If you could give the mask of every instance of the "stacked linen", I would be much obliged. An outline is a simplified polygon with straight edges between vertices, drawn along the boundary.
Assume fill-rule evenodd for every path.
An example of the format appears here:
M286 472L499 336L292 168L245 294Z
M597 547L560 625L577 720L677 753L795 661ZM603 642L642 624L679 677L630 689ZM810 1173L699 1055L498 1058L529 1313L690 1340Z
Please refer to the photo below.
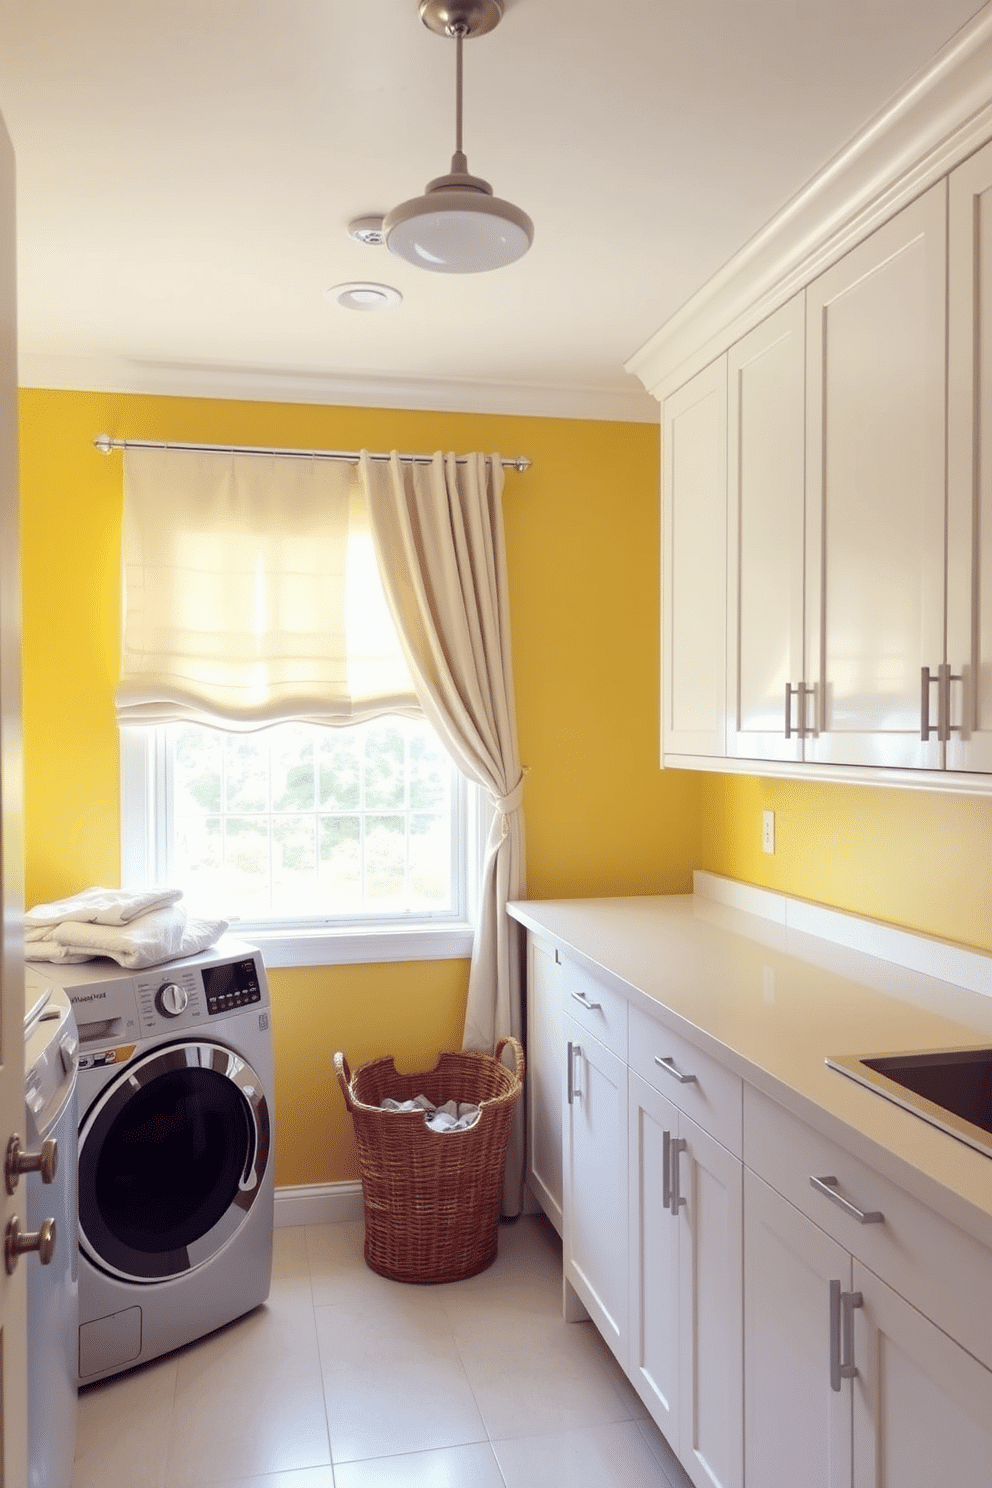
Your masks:
M182 890L170 889L132 891L94 887L60 901L36 906L25 914L25 959L73 964L106 955L127 969L139 969L194 954L214 944L228 927L228 921L190 918L181 903Z
M387 1096L381 1101L380 1109L405 1112L419 1110L424 1112L426 1125L433 1130L443 1132L467 1130L477 1124L481 1116L480 1106L467 1102L457 1102L452 1099L436 1107L425 1095L421 1094L409 1100L399 1101Z

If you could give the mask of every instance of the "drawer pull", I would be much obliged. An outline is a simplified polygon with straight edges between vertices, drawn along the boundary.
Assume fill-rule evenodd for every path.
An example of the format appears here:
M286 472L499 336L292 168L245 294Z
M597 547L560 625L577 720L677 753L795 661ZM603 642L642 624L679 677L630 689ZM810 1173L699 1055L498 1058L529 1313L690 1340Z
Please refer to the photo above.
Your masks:
M839 1192L839 1183L837 1178L833 1176L818 1177L810 1176L810 1182L813 1189L824 1195L860 1224L878 1224L884 1222L884 1214L879 1211L865 1211L859 1208L843 1197Z
M602 1004L589 999L586 993L578 993L573 991L571 994L572 998L578 1002L586 1009L591 1011L602 1009Z
M697 1083L697 1076L693 1074L687 1074L680 1071L677 1067L672 1057L655 1057L654 1063L664 1070L681 1084Z
M830 1377L831 1389L835 1392L840 1392L842 1379L858 1377L858 1370L854 1362L853 1311L863 1305L862 1292L842 1292L840 1280L831 1280L829 1284L830 1294Z

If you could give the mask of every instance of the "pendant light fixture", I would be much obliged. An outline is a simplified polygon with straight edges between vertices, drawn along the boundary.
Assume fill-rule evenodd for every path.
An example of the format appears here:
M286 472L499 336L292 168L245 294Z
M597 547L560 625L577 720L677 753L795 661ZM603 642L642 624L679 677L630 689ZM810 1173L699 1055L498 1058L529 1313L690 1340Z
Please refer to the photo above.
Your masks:
M415 266L439 273L474 273L502 267L522 257L533 241L533 222L520 208L495 196L488 182L470 174L462 145L462 41L491 31L503 16L504 0L420 0L420 16L426 26L436 33L456 40L456 146L449 173L429 182L423 195L400 204L386 215L382 227L388 250Z

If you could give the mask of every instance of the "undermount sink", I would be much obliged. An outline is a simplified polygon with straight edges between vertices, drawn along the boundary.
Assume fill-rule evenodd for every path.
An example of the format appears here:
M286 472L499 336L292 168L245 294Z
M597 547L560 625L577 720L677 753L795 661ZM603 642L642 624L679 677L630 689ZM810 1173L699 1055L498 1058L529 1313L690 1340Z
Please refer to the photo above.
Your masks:
M983 1153L992 1157L992 1046L926 1052L870 1056L828 1056L825 1061L828 1066L850 1077Z

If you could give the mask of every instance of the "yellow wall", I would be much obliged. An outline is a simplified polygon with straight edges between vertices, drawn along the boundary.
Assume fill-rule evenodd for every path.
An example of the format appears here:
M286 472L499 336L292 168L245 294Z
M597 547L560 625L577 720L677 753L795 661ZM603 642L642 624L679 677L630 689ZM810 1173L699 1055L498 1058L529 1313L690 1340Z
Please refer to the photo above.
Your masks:
M96 434L196 441L430 451L439 447L530 454L535 464L526 475L508 474L504 500L520 744L527 777L528 892L535 897L688 891L696 861L701 777L658 770L658 445L656 428L644 425L25 390L21 398L26 884L29 905L99 883L116 884L119 872L118 754L113 702L118 647L121 457L93 450ZM331 1073L331 1054L340 1046L353 1064L389 1051L407 1068L425 1067L441 1048L458 1047L467 983L466 962L279 970L271 974L277 1074L277 1183L316 1183L355 1176L350 1130Z
M992 952L992 798L903 789L838 785L711 774L699 777L700 799L698 867ZM762 810L775 811L775 854L769 856L761 851Z
M121 456L95 452L94 435L353 448L478 449L530 454L534 467L524 475L508 473L504 498L520 746L525 765L529 894L536 898L689 891L693 866L992 950L992 798L658 770L658 444L656 428L640 425L25 390L21 402L26 880L28 904L119 879L118 753L113 701L118 649ZM388 1051L406 1068L427 1067L440 1049L459 1045L467 984L465 961L272 971L277 1079L277 1183L320 1183L356 1175L350 1126L332 1077L331 1056L342 1047L353 1066ZM776 854L760 852L763 809L776 812Z

